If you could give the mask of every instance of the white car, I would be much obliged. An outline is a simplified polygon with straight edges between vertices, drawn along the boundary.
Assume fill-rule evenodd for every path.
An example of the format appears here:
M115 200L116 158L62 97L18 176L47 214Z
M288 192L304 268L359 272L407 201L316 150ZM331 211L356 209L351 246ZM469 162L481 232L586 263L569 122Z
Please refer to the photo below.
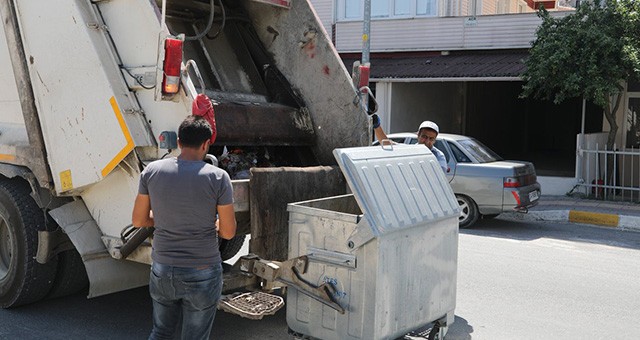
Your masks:
M472 226L481 216L485 218L492 218L503 212L518 210L523 212L537 204L541 193L541 188L537 180L535 169L532 163L523 161L506 161L480 142L473 138L460 135L440 133L437 138L434 146L444 153L450 170L446 175L461 207L461 215L458 223L462 229ZM418 142L416 133L405 132L390 134L386 137L397 143L414 144ZM378 145L379 141L374 141L373 145Z

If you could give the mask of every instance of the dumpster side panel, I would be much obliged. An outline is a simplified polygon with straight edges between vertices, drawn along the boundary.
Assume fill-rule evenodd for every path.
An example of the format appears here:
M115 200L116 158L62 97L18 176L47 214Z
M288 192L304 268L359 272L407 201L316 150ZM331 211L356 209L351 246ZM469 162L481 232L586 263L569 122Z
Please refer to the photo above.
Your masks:
M368 301L371 301L375 290L375 281L367 281L367 276L371 277L375 276L375 269L367 274L366 269L375 268L375 254L370 254L371 265L366 266L368 259L365 255L366 248L362 247L356 251L356 268L351 268L313 261L309 265L308 271L303 276L313 284L332 283L337 289L337 300L349 311L344 315L312 299L292 288L287 290L287 322L290 328L301 334L311 334L315 337L325 339L368 339L364 325L372 324L374 312L368 309ZM318 208L309 207L307 212L300 212L303 208L290 213L289 239L289 256L294 257L309 254L316 248L339 254L348 254L347 240L356 228L357 215L335 212L336 219L320 216L314 216ZM337 215L351 216L354 222L346 222L347 218L341 218ZM375 246L368 250L375 250Z
M373 338L378 339L396 338L439 319L455 309L456 296L458 236L457 218L453 219L443 220L428 225L399 231L378 239L380 256L377 276L378 280L376 298L376 320L374 324L378 327Z

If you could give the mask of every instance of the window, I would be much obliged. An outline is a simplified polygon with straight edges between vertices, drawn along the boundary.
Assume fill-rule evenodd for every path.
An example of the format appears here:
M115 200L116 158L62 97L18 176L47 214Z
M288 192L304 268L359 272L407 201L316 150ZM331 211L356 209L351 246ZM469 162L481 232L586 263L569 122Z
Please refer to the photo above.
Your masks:
M362 11L361 4L362 4L360 0L344 0L344 18L350 19L355 18L361 18L362 16Z
M401 17L403 18L415 16L435 16L437 13L437 0L371 0L371 18L388 18ZM339 10L338 17L343 20L356 19L363 19L364 0L337 0Z
M393 0L371 0L371 17L388 17L389 15L389 2Z
M467 139L458 140L459 145L480 163L486 163L495 161L502 160L501 157L480 142L472 138Z
M441 140L436 140L435 144L434 142L434 147L441 151L445 156L447 164L448 163L449 163L450 158L450 154L446 148L443 141Z
M411 13L411 0L395 0L394 3L394 15L400 16L404 16L412 14Z
M417 0L416 7L416 15L427 15L432 16L436 15L436 1L432 0Z
M454 144L450 142L447 143L450 147L453 153L455 158L458 163L471 163L471 160Z

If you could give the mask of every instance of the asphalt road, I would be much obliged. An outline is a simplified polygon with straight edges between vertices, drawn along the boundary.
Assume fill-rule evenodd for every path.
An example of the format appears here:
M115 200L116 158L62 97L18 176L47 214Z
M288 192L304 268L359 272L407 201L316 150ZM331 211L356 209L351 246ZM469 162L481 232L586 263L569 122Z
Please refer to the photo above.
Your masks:
M585 226L554 223L526 223L501 219L480 222L477 228L460 232L456 319L447 336L446 340L477 339L640 339L640 233ZM151 304L146 287L88 300L82 294L45 301L11 310L0 310L0 339L143 339L148 336L151 325ZM260 321L253 321L222 312L217 313L212 339L287 339L284 308L274 316L268 316Z

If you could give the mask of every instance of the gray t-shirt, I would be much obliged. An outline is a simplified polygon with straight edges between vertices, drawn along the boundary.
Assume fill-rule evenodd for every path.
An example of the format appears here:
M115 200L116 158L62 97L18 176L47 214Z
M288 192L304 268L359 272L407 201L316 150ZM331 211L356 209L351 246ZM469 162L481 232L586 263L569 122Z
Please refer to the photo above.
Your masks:
M170 158L152 162L140 173L139 194L149 195L155 223L153 242L152 260L158 263L181 267L197 267L219 263L221 259L218 247L215 223L216 219L216 206L233 204L232 182L226 172L203 161L188 161Z

